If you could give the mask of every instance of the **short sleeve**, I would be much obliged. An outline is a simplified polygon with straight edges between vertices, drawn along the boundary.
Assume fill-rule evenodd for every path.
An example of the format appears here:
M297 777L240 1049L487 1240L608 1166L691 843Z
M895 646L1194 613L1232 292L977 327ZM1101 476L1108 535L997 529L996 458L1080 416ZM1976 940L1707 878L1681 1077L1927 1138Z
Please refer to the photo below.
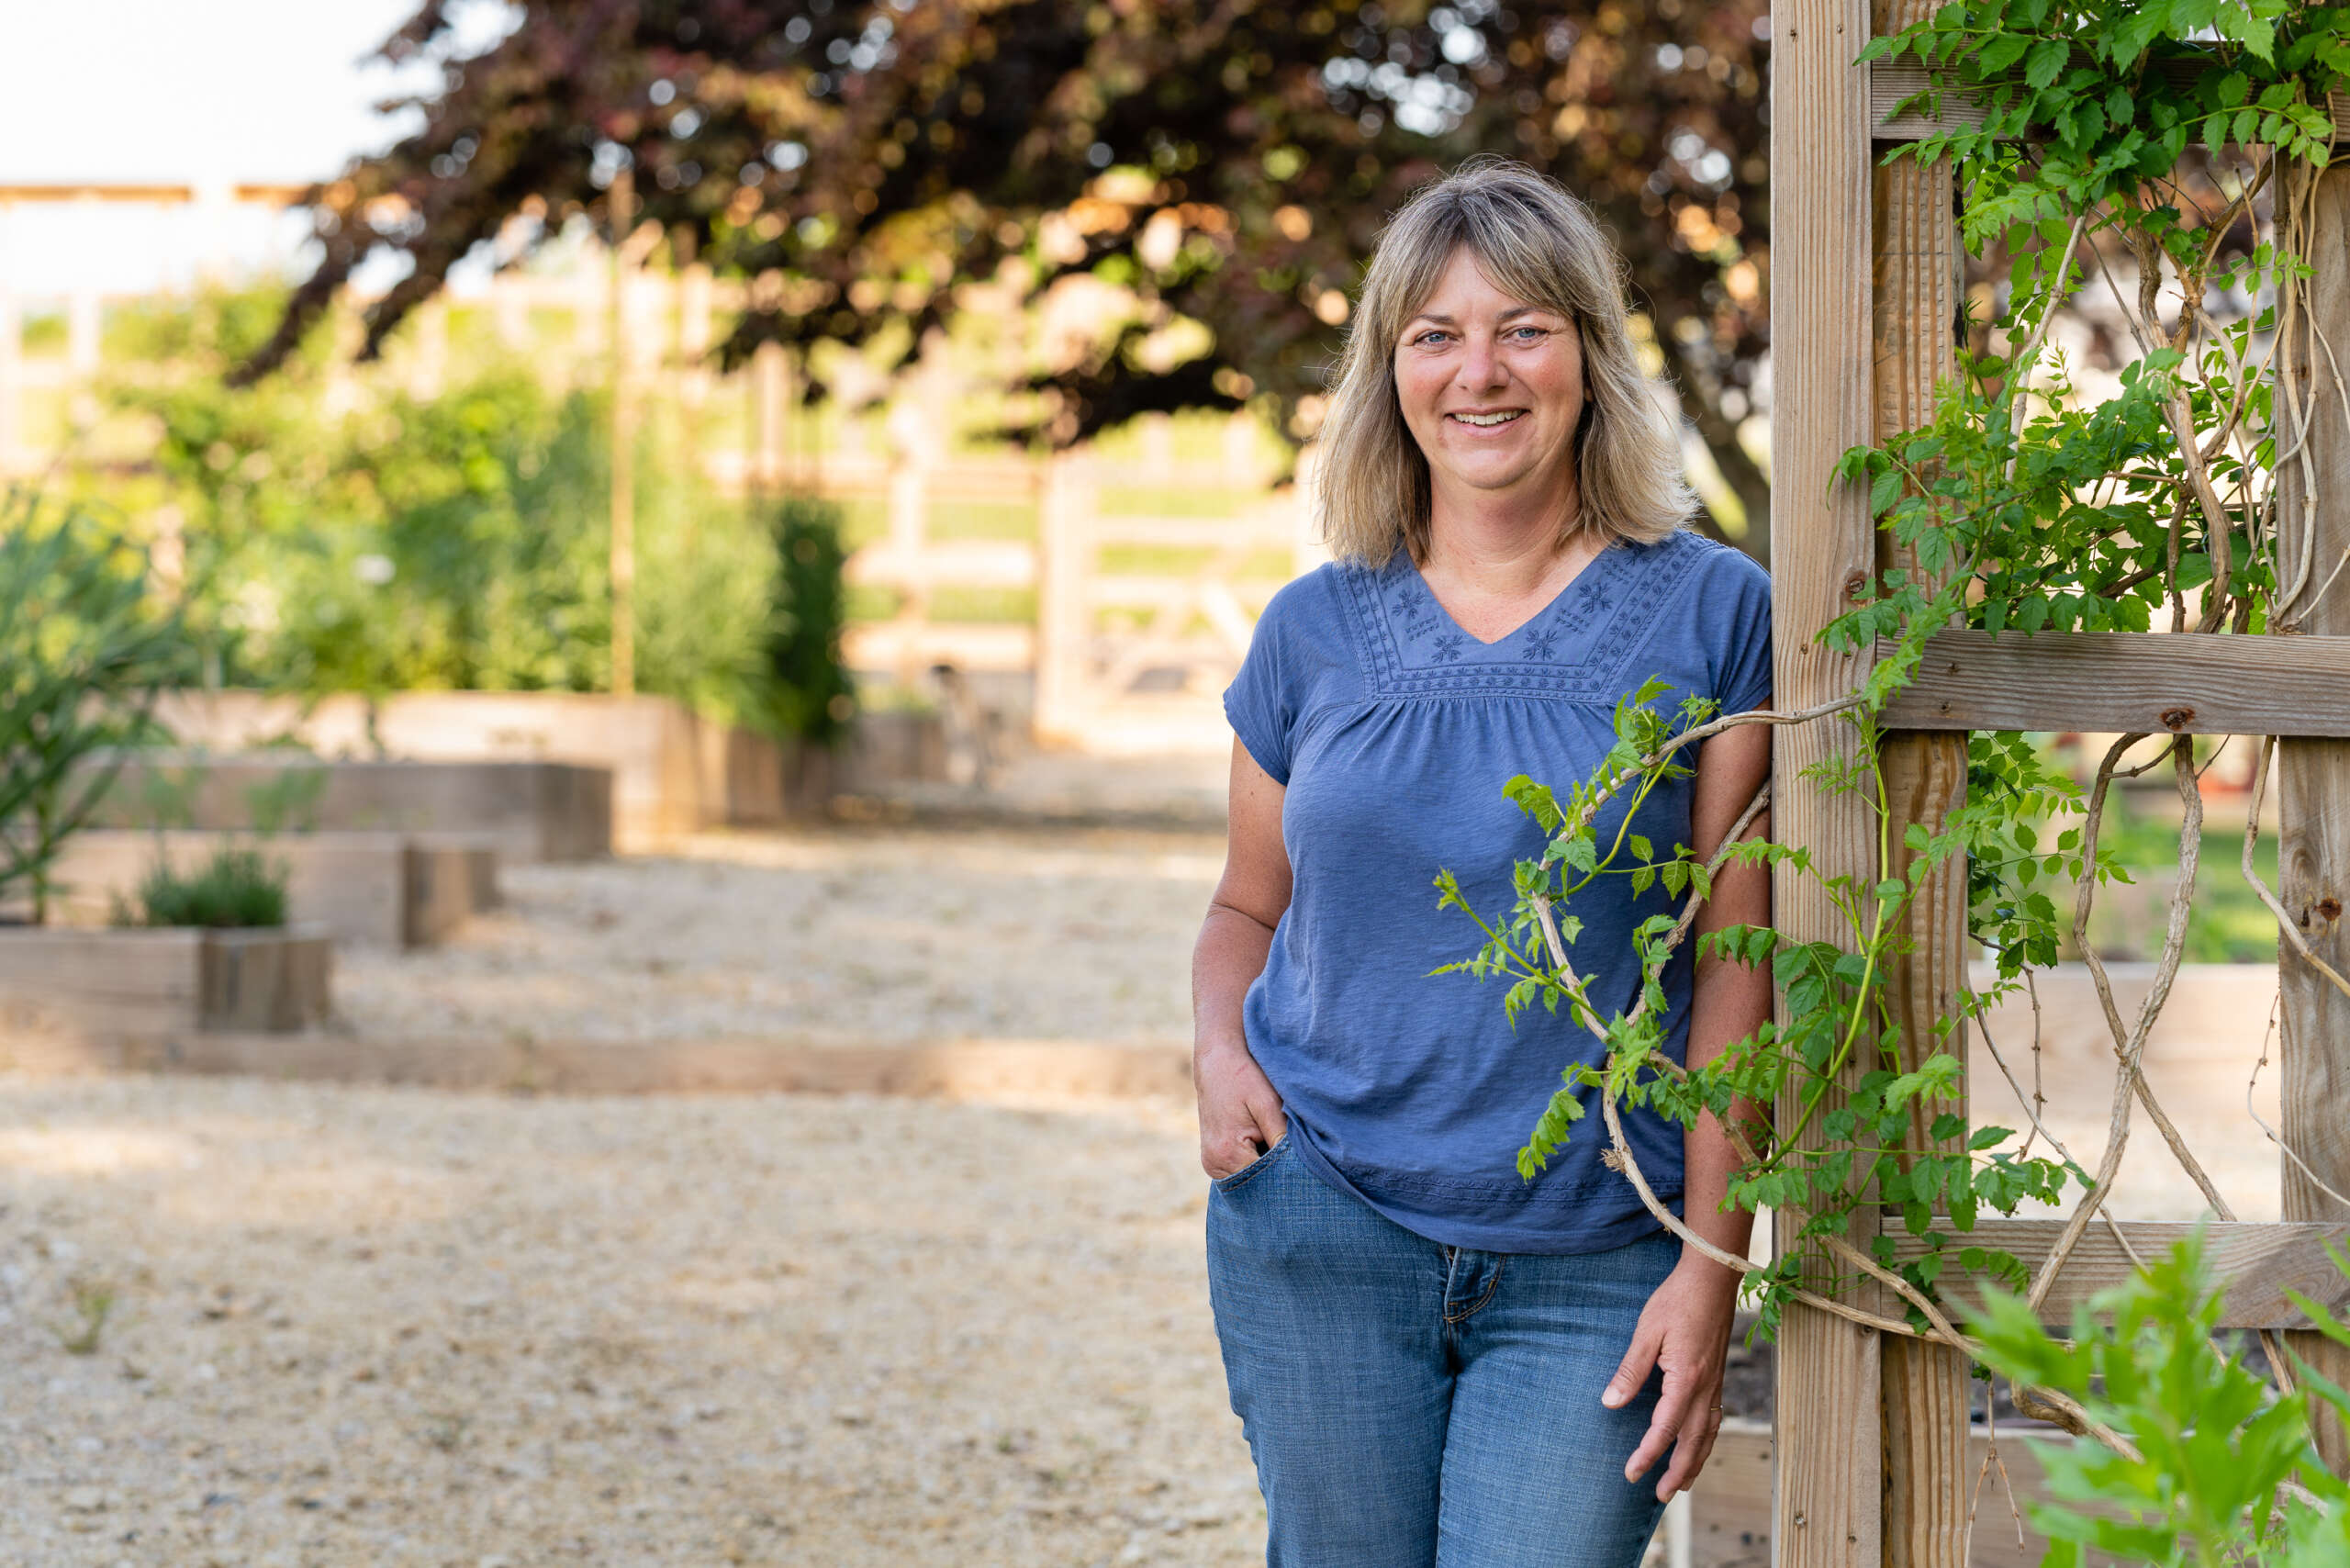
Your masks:
M1298 705L1290 686L1289 668L1294 662L1285 656L1287 640L1284 596L1277 596L1255 626L1245 662L1223 698L1229 724L1252 758L1277 783L1286 788L1290 780L1292 736Z
M1733 568L1719 623L1724 631L1716 691L1722 713L1732 713L1767 707L1773 699L1773 662L1770 578L1763 568L1741 554L1726 551Z

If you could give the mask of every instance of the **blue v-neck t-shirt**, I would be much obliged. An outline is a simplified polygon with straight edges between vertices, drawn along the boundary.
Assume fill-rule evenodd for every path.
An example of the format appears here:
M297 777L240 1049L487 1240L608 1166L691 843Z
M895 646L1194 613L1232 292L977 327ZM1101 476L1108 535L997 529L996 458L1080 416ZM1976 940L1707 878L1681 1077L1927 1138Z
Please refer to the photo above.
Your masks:
M1284 1103L1291 1139L1311 1170L1408 1229L1441 1243L1499 1251L1567 1253L1614 1248L1660 1228L1624 1177L1601 1163L1605 1134L1595 1109L1532 1182L1520 1180L1514 1159L1571 1062L1600 1060L1597 1037L1537 1004L1508 1024L1502 983L1428 971L1477 951L1483 935L1459 911L1438 911L1433 878L1448 868L1485 919L1510 913L1516 861L1540 856L1545 835L1501 790L1519 772L1564 791L1595 768L1610 744L1616 702L1653 675L1672 685L1656 705L1670 721L1687 694L1714 699L1727 713L1767 705L1772 689L1768 576L1743 554L1684 530L1654 545L1617 543L1601 552L1540 613L1490 645L1460 630L1402 550L1382 569L1329 565L1285 587L1267 608L1225 705L1248 754L1285 790L1281 825L1293 895L1243 1008L1248 1046ZM1601 876L1567 906L1583 925L1571 953L1603 1014L1628 1006L1639 979L1628 934L1642 918L1678 908L1659 885L1635 899L1626 877ZM1628 1111L1625 1132L1652 1188L1677 1207L1683 1182L1683 1131L1651 1112ZM1654 789L1632 827L1662 854L1690 840L1691 779ZM1695 962L1685 944L1665 972L1668 1048L1678 1060L1685 1048ZM1602 843L1611 841L1625 803L1602 810Z

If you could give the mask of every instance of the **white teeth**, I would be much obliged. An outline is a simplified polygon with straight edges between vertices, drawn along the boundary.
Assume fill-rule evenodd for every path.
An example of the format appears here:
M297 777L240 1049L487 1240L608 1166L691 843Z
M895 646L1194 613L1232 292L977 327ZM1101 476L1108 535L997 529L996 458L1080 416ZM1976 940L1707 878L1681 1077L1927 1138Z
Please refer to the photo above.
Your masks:
M1512 421L1522 415L1523 409L1505 412L1482 415L1477 414L1457 413L1451 417L1463 422L1482 428L1494 426Z

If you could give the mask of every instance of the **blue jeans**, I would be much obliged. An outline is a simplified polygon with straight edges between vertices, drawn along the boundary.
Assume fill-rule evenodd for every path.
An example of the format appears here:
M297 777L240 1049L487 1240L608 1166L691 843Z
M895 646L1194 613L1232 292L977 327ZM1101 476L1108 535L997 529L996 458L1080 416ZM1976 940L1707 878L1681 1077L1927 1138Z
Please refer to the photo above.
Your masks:
M1233 1406L1249 1440L1269 1516L1268 1568L1635 1568L1662 1512L1654 1492L1665 1463L1630 1483L1623 1470L1649 1424L1662 1376L1619 1410L1599 1404L1648 1298L1679 1260L1680 1244L1662 1233L1607 1251L1565 1255L1501 1254L1447 1247L1407 1231L1306 1170L1284 1139L1253 1164L1214 1183L1205 1222L1211 1297Z

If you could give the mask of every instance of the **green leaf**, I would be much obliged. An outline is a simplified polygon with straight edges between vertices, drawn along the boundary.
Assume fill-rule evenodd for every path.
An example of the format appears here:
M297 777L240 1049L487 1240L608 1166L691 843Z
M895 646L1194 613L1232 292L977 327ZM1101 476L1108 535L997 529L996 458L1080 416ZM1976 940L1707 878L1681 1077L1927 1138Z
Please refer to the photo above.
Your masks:
M2029 38L2020 34L1999 33L1992 36L1975 57L1975 66L1984 78L1992 77L2007 70L2021 58L2032 43Z
M2051 39L2031 46L2025 73L2027 84L2036 91L2049 87L2063 71L2069 55L2070 44L2065 39Z

